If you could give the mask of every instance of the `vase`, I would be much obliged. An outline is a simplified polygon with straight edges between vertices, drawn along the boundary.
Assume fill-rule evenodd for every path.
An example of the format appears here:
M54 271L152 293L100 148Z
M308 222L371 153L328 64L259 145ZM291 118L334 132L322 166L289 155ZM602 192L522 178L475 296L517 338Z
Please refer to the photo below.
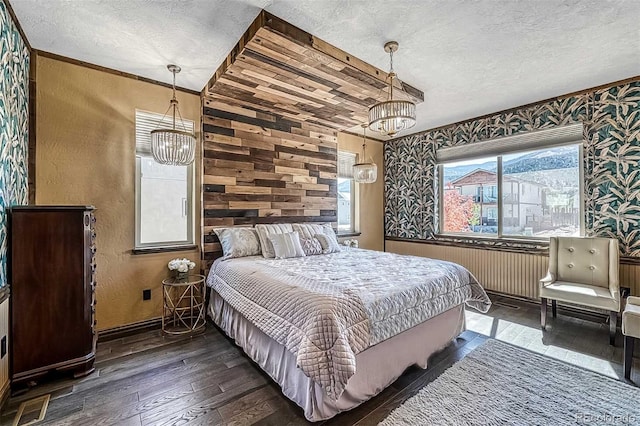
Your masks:
M185 272L175 271L175 278L176 282L187 282L188 280L188 272Z

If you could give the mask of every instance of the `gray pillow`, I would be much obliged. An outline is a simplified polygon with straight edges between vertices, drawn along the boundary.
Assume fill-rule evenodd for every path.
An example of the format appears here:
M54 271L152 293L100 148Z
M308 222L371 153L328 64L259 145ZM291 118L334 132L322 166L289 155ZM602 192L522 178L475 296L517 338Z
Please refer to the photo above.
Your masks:
M300 240L298 232L289 232L291 233L277 234L273 234L268 237L273 247L276 260L277 259L283 259L295 257L304 257L305 255Z
M309 223L292 223L293 231L299 232L301 240L303 239L314 238L314 235L320 233L327 233L325 229L325 224Z
M223 259L228 259L235 258L258 255L261 254L261 248L257 233L253 228L219 228L214 230L220 241L223 252Z
M324 255L325 254L333 253L342 251L335 235L336 234L332 232L331 234L316 234L315 236L319 241L322 247Z
M291 224L258 224L255 228L256 232L257 232L261 247L263 257L267 258L271 258L275 257L274 249L272 244L270 240L269 241L269 236L275 234L281 234L290 232L294 232Z
M293 231L299 232L301 239L310 238L314 238L315 234L320 234L318 233L327 234L331 234L336 235L330 223L325 223L319 224L317 223L292 223Z
M319 240L313 236L309 238L300 238L301 245L306 256L323 254L323 250Z

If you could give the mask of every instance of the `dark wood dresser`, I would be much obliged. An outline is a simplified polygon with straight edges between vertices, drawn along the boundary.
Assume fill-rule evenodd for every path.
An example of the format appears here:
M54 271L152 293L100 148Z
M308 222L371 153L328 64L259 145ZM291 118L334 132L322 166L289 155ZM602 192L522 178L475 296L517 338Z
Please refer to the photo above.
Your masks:
M95 316L95 239L93 206L16 206L8 210L9 245L8 250L8 281L11 287L10 308L10 375L13 390L18 390L53 370L69 370L77 377L93 372L96 343Z

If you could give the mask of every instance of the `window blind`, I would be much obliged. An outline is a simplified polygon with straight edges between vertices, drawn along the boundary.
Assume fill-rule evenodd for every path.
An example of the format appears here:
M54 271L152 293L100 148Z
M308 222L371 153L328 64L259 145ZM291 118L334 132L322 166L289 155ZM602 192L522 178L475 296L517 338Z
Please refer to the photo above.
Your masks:
M160 114L156 113L139 110L135 110L135 117L136 149L136 154L144 156L151 156L151 140L150 131L163 128L172 128L172 117L168 115L163 118L164 114ZM183 119L184 129L183 129L178 122L179 130L184 130L188 132L194 132L194 121Z
M338 178L353 179L353 166L356 162L357 154L343 151L338 151Z
M560 146L573 144L582 143L583 139L583 124L576 124L535 131L479 142L441 149L436 152L436 159L438 163L442 163L486 157Z

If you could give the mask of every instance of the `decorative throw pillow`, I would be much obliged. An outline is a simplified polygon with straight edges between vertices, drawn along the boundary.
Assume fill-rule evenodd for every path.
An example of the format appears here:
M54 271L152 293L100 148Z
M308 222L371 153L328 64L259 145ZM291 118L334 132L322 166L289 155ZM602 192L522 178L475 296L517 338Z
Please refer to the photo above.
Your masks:
M314 237L309 238L300 238L301 245L306 256L323 254L323 250L319 240Z
M274 249L275 257L277 259L283 259L295 257L304 257L305 255L300 240L298 232L289 232L291 233L277 234L273 234L268 237Z
M291 225L293 226L293 231L299 232L301 240L304 239L314 238L315 234L323 233L327 233L327 231L324 224L308 223L295 223ZM330 229L330 225L328 225Z
M342 251L335 235L333 232L333 235L327 234L316 234L315 236L319 241L322 247L324 255L325 254L333 253Z
M256 231L252 228L219 228L214 230L220 241L223 252L223 259L227 259L243 257L257 255L261 254L260 243Z
M337 241L337 236L334 230L330 224L326 224L322 225L322 227L323 232L322 233L331 237Z
M271 258L275 257L274 247L269 239L269 236L275 234L281 234L286 233L293 232L292 224L258 224L255 228L256 232L257 232L261 247L263 257L267 258Z

